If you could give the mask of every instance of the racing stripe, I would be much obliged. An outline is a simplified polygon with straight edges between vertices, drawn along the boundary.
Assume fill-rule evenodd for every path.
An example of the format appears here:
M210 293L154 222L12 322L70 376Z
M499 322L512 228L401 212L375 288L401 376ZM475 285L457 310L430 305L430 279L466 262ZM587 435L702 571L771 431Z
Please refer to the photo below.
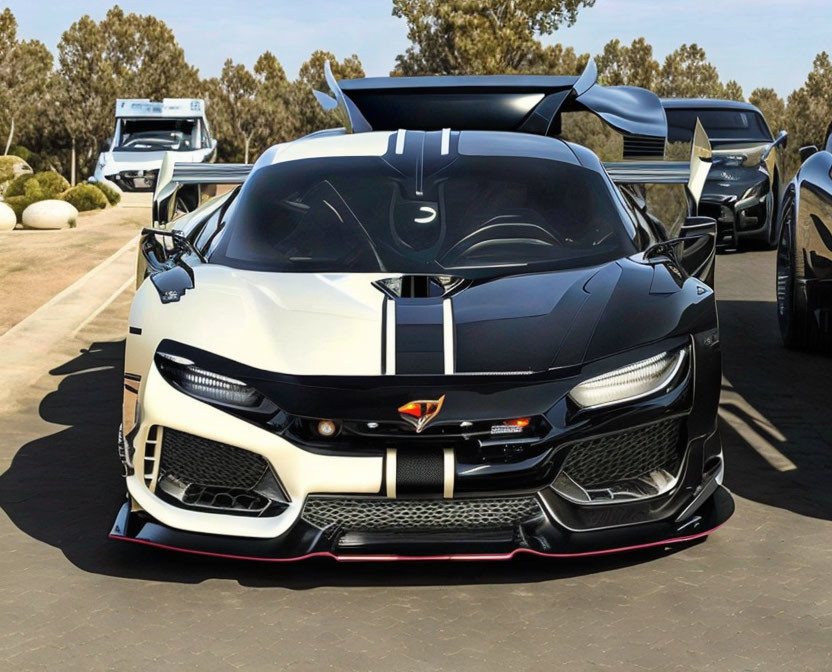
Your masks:
M404 299L396 302L394 317L396 325L395 336L395 352L396 356L395 369L396 374L444 374L446 369L444 348L445 334L443 323L444 312L442 299Z

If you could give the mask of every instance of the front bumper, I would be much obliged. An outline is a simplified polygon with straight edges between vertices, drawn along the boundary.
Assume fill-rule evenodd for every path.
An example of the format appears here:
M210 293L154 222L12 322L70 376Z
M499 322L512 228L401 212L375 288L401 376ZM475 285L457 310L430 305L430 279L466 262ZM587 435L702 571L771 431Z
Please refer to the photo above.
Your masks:
M545 513L515 530L470 532L464 535L454 532L355 532L341 531L328 535L302 519L281 537L272 539L255 539L187 532L163 525L144 512L132 512L129 501L123 505L109 535L111 539L128 541L161 548L217 557L279 562L297 561L314 557L327 557L342 561L398 560L508 560L519 554L561 558L599 555L688 542L705 537L722 525L734 512L733 498L725 487L717 484L716 489L686 521L665 520L610 529L573 532L556 523Z
M167 383L154 365L143 382L138 429L128 434L128 503L122 508L110 537L199 553L284 561L323 554L341 559L380 558L510 558L518 552L562 556L603 553L682 541L709 534L733 513L733 502L721 485L723 466L719 438L713 428L719 372L717 353L704 347L697 335L699 358L697 377L661 396L598 417L555 441L529 459L467 463L460 447L453 449L442 474L455 474L449 491L427 494L404 493L402 474L393 472L400 491L390 494L391 449L358 451L297 445L274 432L192 398ZM594 451L599 437L640 436L639 452L646 444L641 430L683 422L677 484L663 494L628 502L580 504L554 490L552 481L579 445ZM180 464L198 464L209 452L224 450L231 461L241 459L241 471L257 471L251 482L258 482L267 463L278 479L283 496L278 512L221 512L200 510L198 502L182 506L160 492L161 464L172 449L165 442L192 436L192 460L185 453ZM510 498L524 500L520 512L512 518L456 518L453 508L485 507ZM340 512L364 505L384 510L373 520L344 517ZM310 504L330 498L330 517L309 513ZM406 507L407 525L390 512L394 503ZM401 457L419 449L393 448ZM427 520L413 511L431 508ZM510 384L505 394L521 396ZM693 384L701 391L693 398ZM564 381L566 391L574 382Z
M755 175L754 181L743 180L735 183L709 183L700 201L698 214L716 219L718 230L717 245L721 247L736 247L741 239L768 240L773 215L774 201L769 179L766 174ZM752 191L754 195L743 197L748 191Z

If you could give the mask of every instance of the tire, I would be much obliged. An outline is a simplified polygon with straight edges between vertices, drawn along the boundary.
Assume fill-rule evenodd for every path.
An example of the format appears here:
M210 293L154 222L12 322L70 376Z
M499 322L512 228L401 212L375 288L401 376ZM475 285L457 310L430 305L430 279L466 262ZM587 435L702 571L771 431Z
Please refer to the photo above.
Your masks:
M776 288L778 320L783 343L787 348L803 350L808 348L812 339L810 335L811 327L809 310L797 300L796 289L797 284L795 259L797 254L794 235L796 216L794 198L793 194L789 194L785 200L777 252Z

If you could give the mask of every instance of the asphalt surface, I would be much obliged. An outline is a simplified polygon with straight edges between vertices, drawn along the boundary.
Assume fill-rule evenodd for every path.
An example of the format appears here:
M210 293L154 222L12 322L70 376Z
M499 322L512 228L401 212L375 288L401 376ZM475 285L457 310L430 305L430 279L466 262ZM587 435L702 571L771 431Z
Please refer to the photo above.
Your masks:
M832 359L788 352L780 345L774 309L774 254L757 252L718 257L718 289L725 372L722 431L728 466L727 484L736 495L737 514L706 541L683 547L569 561L522 558L506 563L449 563L347 564L319 560L279 566L199 558L109 541L106 536L124 494L114 441L120 413L121 337L129 301L129 290L50 355L64 361L20 391L18 408L0 412L0 621L0 670L172 669L413 670L569 669L582 670L830 670L832 661Z

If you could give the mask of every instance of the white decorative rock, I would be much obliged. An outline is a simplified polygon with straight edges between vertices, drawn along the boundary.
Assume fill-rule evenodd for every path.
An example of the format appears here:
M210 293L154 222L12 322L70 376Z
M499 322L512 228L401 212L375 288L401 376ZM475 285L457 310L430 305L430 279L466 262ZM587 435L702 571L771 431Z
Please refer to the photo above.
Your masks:
M25 227L33 229L60 229L74 226L78 213L77 209L69 203L54 199L48 199L31 204L24 211L22 215L22 222Z
M13 230L16 224L16 216L12 208L7 205L7 204L0 202L0 231L6 231Z

